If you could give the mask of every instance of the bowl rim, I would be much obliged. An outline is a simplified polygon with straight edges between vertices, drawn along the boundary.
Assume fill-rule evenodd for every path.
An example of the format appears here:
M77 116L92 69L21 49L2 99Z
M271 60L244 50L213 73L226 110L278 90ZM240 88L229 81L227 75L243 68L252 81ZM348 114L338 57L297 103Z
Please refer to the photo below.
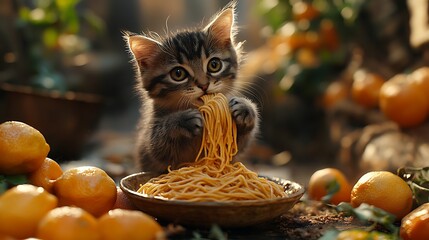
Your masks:
M125 182L132 178L142 175L154 175L148 172L141 172L135 173L122 178L119 184L121 189L127 194L133 195L134 197L161 204L191 206L195 207L199 206L204 207L235 207L240 206L244 207L249 206L260 206L270 204L277 204L282 203L293 202L299 200L303 196L305 192L305 188L299 183L277 177L259 176L278 183L280 182L283 184L289 184L293 187L289 191L293 190L293 193L287 193L287 196L279 198L256 200L230 201L218 201L220 202L212 201L196 201L198 202L183 200L172 200L161 197L146 195L148 194L139 193L135 190L129 189L126 185L125 187Z

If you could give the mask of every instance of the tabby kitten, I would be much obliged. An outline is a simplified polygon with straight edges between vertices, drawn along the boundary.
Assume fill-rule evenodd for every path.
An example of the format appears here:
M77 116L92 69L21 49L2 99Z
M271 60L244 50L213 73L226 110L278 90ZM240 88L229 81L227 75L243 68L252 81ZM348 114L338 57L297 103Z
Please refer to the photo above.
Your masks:
M142 100L141 117L138 128L137 147L137 162L140 170L149 172L164 173L169 165L174 169L181 163L194 161L200 147L204 122L202 116L198 110L198 106L202 104L200 97L206 94L223 93L229 100L230 111L237 126L237 140L241 155L248 144L253 140L258 128L258 115L256 105L248 99L239 96L239 84L236 78L239 69L240 51L240 43L235 43L234 38L235 30L234 13L235 7L232 3L214 17L206 27L192 31L186 30L162 38L155 34L141 35L126 33L125 39L132 54L137 76L137 88Z

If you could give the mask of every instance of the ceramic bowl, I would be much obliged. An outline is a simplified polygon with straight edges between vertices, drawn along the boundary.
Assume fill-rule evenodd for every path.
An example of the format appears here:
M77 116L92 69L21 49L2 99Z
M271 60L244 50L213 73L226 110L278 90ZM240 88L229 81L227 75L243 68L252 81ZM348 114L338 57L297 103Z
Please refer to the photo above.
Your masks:
M214 224L224 227L232 228L249 226L265 222L273 219L283 214L293 207L296 202L303 196L305 190L300 184L283 179L275 178L266 178L284 186L287 197L268 200L243 201L225 202L192 202L181 200L169 200L146 195L137 192L141 184L143 184L153 177L153 174L143 172L130 175L120 180L120 187L137 208L142 211L161 220L186 226L191 226L208 227Z

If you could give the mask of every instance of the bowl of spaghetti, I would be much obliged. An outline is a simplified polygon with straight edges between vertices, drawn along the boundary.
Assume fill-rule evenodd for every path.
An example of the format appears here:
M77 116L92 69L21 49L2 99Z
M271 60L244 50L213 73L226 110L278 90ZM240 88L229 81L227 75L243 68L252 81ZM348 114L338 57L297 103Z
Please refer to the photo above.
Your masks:
M193 162L183 164L178 168L173 169L169 168L167 173L158 176L148 173L139 173L128 176L121 180L120 186L137 207L143 211L156 217L180 224L205 226L216 224L226 227L238 227L260 223L279 216L291 208L301 197L304 193L304 188L298 184L284 179L262 177L250 170L243 163L233 160L238 151L237 138L237 127L232 117L227 98L221 94L214 94L201 97L203 104L199 108L204 121L204 126L200 150Z
M260 177L281 186L284 190L285 196L271 199L259 200L202 201L180 200L175 200L157 196L152 196L138 192L141 185L158 176L148 173L142 172L127 176L120 181L120 187L136 207L140 210L161 220L171 223L175 223L187 226L194 226L209 227L214 224L229 228L244 227L262 223L275 219L285 213L295 205L304 193L304 188L299 184L285 179L265 177Z

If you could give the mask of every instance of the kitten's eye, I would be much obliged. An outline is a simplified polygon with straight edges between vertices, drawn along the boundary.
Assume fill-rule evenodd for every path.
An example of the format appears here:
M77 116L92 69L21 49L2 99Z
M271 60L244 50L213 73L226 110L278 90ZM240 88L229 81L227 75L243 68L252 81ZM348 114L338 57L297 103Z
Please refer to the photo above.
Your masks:
M212 58L209 62L207 68L208 72L213 73L215 73L221 70L222 68L222 61L218 58Z
M188 76L188 74L186 70L182 67L176 67L170 71L170 76L173 80L177 81L181 81L187 78Z

